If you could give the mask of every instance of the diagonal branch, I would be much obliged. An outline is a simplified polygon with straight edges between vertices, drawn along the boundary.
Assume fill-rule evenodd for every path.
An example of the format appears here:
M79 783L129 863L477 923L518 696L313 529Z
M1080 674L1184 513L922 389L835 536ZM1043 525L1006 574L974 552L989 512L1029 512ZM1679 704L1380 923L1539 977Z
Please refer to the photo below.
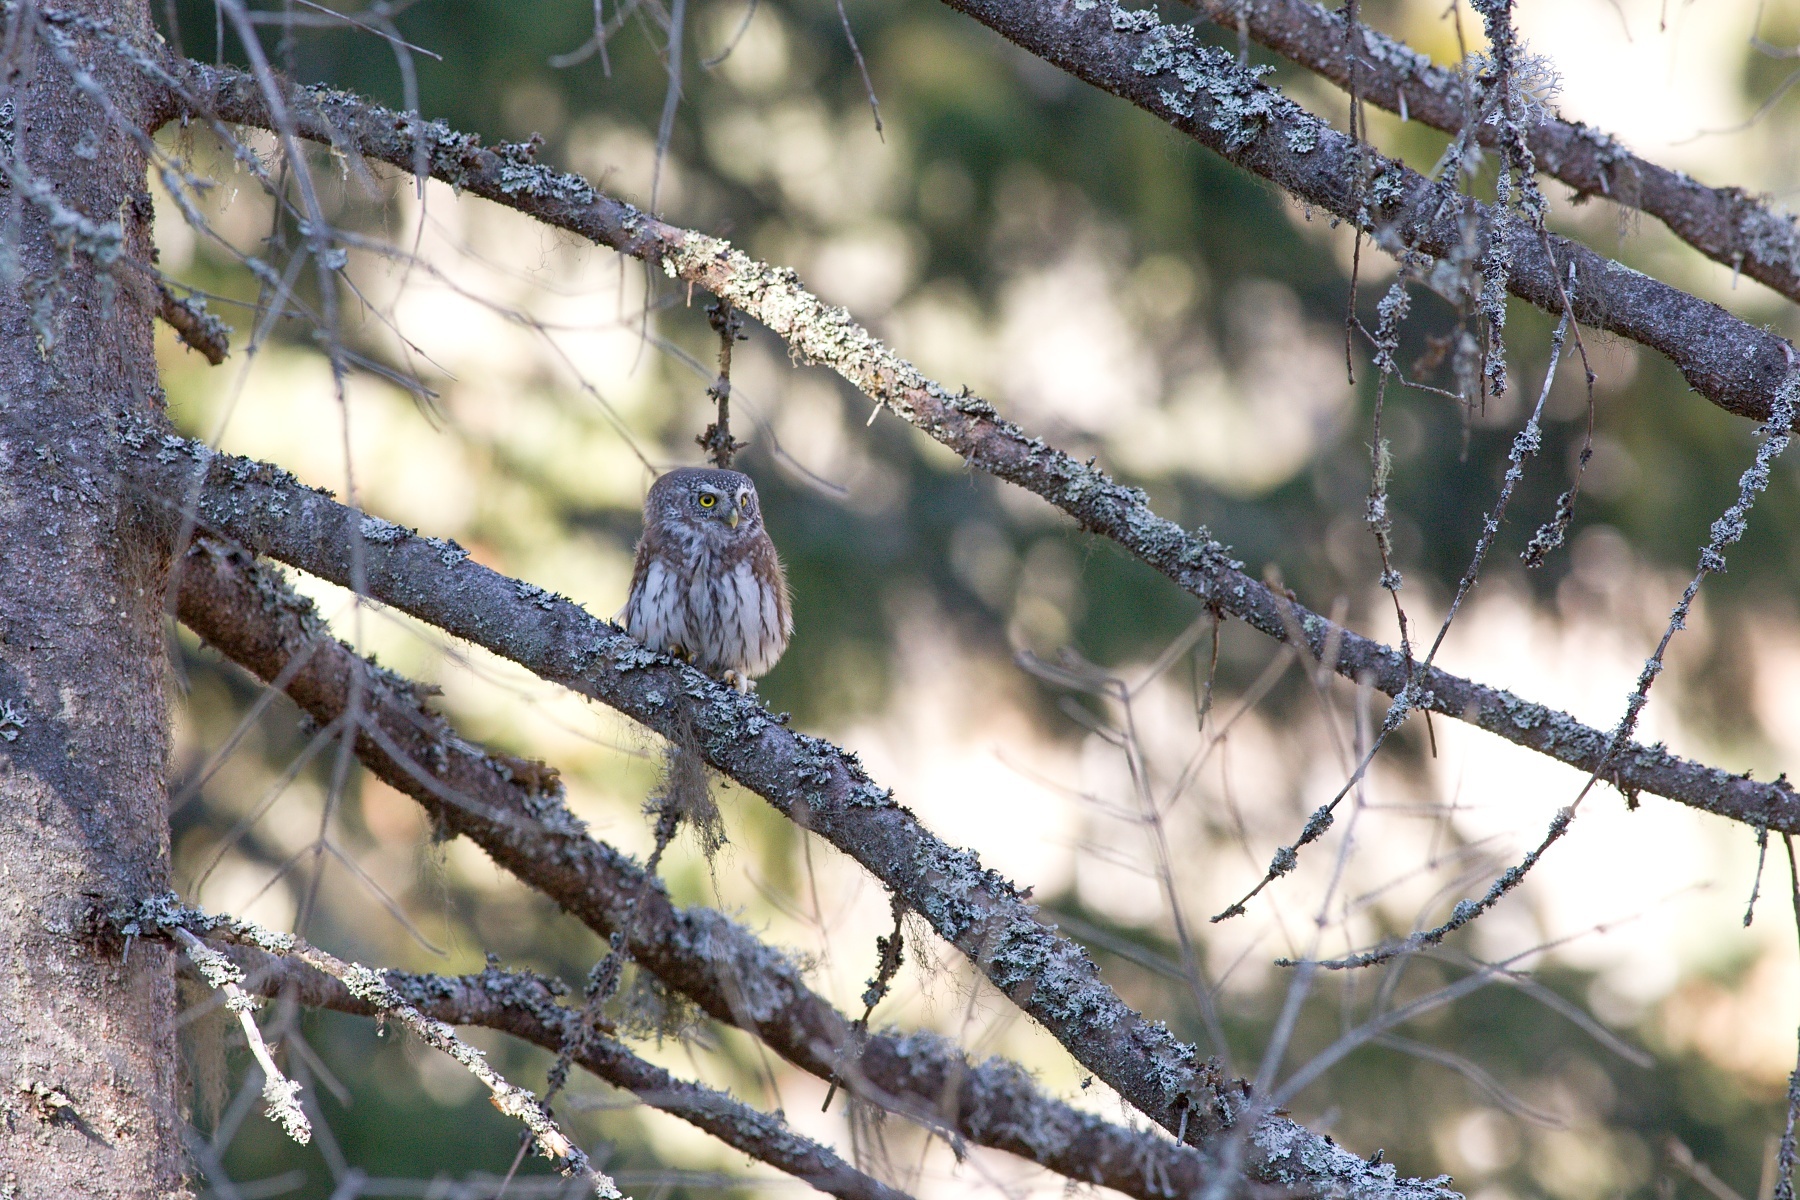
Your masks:
M843 1200L908 1200L907 1194L862 1173L828 1148L794 1131L781 1119L748 1106L725 1093L680 1078L641 1058L613 1037L581 1032L579 1014L559 1002L552 982L534 974L502 971L491 967L476 975L449 977L395 971L369 972L392 994L430 1020L454 1026L477 1026L496 1030L556 1053L570 1040L581 1046L575 1059L596 1076L637 1095L646 1104L689 1122L733 1147ZM229 927L211 930L205 940L193 939L205 951L228 960L242 976L233 986L270 999L291 996L302 1005L373 1017L388 1013L324 970L233 936ZM158 931L178 939L194 937L183 924L162 924Z
M1598 195L1657 217L1680 239L1721 264L1740 271L1793 300L1800 301L1800 234L1793 217L1736 187L1715 188L1637 156L1606 133L1547 113L1526 130L1527 142L1539 168L1576 190L1582 198ZM1354 37L1347 35L1345 13L1305 0L1191 0L1213 23L1242 32L1269 49L1348 90L1354 70L1357 97L1451 135L1461 131L1468 111L1461 77L1405 44L1365 25L1357 25ZM1476 128L1478 141L1497 146L1498 129L1485 123Z
M1309 1191L1378 1193L1407 1200L1449 1200L1442 1181L1403 1180L1276 1114L1235 1129L1248 1104L1244 1083L1229 1079L1195 1050L1121 1001L1080 946L1037 920L1037 909L971 852L945 845L867 776L854 756L821 739L791 732L753 699L647 648L565 599L472 562L465 550L349 509L270 466L215 453L176 437L156 437L139 427L126 433L139 488L162 505L169 526L190 497L196 524L346 587L356 565L370 596L526 667L541 677L605 703L666 737L694 738L708 763L769 802L777 811L851 855L968 957L990 981L1057 1038L1075 1059L1157 1123L1188 1138L1237 1146L1237 1133L1248 1134L1242 1153L1251 1179Z
M373 773L420 803L443 831L468 836L497 862L605 937L628 930L633 960L716 1018L751 1031L785 1058L821 1078L842 1078L861 1097L958 1138L1016 1154L1077 1181L1096 1183L1145 1200L1162 1200L1161 1180L1180 1195L1198 1194L1216 1173L1201 1154L1155 1135L1115 1126L1044 1095L1023 1071L1002 1059L972 1063L951 1043L932 1036L879 1034L865 1039L849 1064L842 1057L853 1044L850 1020L806 986L791 958L710 908L678 909L636 863L588 834L562 804L554 773L538 764L482 753L426 708L416 686L369 663L332 637L309 603L294 593L275 571L214 543L202 541L187 553L178 600L181 620L222 653L264 680L275 680L322 728L336 723L347 709L352 673L361 673L363 726L356 753Z
M1499 220L1495 211L1347 138L1264 83L1223 50L1201 44L1189 28L1161 23L1153 9L1126 10L1114 0L945 0L953 7L1056 66L1153 114L1236 165L1274 183L1297 198L1355 224L1397 254L1408 249L1457 263L1483 261L1483 248L1499 236L1508 255L1507 291L1556 316L1564 311L1562 280L1575 275L1567 297L1577 321L1624 336L1667 356L1697 391L1728 411L1762 420L1789 366L1789 342L1699 299L1561 237L1542 235L1527 222Z
M1093 532L1107 537L1190 593L1352 680L1365 681L1391 697L1413 685L1411 705L1459 719L1591 774L1606 756L1608 736L1566 714L1438 669L1421 670L1397 651L1336 624L1248 575L1202 530L1191 533L1151 511L1141 490L1123 487L1000 417L986 401L931 380L861 327L843 309L826 306L802 286L793 272L753 260L723 240L664 223L596 190L580 177L538 166L521 146L489 149L437 122L422 127L433 177L647 262L723 298L782 337L795 355L833 370L872 398L983 470L1040 495ZM1759 827L1800 833L1800 800L1784 780L1765 784L1634 743L1609 759L1604 778L1628 794L1649 792ZM417 148L410 119L341 92L307 88L297 93L290 110L303 136L411 170ZM1704 318L1672 327L1701 346L1711 346L1715 324L1724 329L1718 353L1730 359L1731 338L1751 339L1786 370L1785 341L1614 263L1605 269L1661 296L1680 312L1699 305ZM239 73L190 63L191 82L206 110L245 124L268 123L255 83ZM1247 84L1270 112L1294 112L1319 139L1332 138L1344 171L1353 160L1348 142L1261 85ZM1112 27L1088 29L1092 12L1071 11L1069 35L1089 31L1106 44ZM1296 161L1327 154L1321 139L1306 154L1284 149ZM1534 236L1514 255L1542 255ZM1737 368L1763 354L1746 350ZM1069 53L1086 53L1086 47L1070 41Z
M1697 391L1728 411L1763 420L1790 361L1788 341L1706 302L1560 237L1542 235L1525 222L1500 222L1489 208L1347 138L1264 83L1225 52L1199 43L1190 28L1162 24L1151 10L1131 11L1104 0L945 0L1023 48L1162 119L1240 167L1271 181L1301 200L1353 222L1390 248L1474 265L1496 228L1509 253L1508 291L1548 312L1562 314L1564 282L1575 319L1656 349L1672 361ZM785 336L784 309L758 303L763 293L795 291L793 275L763 267L750 295L731 294L726 277L756 265L722 241L670 226L595 190L582 178L538 166L525 146L486 147L436 121L422 128L432 176L639 258L661 264L667 273L713 290ZM348 94L315 87L292 92L289 116L300 136L412 171L419 156L412 120ZM237 71L189 62L182 105L196 113L263 128L276 125L253 79ZM821 349L851 352L869 336L844 318L838 324L851 341Z

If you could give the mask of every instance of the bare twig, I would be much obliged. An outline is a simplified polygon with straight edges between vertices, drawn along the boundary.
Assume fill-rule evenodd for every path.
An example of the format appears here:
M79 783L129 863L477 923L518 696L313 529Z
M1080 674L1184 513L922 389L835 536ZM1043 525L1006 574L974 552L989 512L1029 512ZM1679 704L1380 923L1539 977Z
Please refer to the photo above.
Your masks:
M706 393L716 401L717 419L695 440L708 454L717 468L730 469L735 453L745 445L734 441L730 426L731 367L733 347L736 342L744 339L742 317L732 307L729 301L721 299L707 307L708 322L720 339L718 376Z
M1671 1136L1664 1147L1669 1162L1692 1179L1716 1200L1746 1200L1715 1174L1707 1164L1698 1160L1687 1145L1678 1138Z
M864 1037L874 1009L886 996L893 980L903 963L905 923L907 908L899 896L895 895L891 899L894 927L890 935L878 937L876 943L878 961L876 974L868 982L863 996L864 1010L853 1024L853 1034L859 1043ZM834 1075L820 1111L828 1111L841 1081Z
M1788 1080L1786 1115L1776 1160L1775 1187L1772 1200L1794 1200L1797 1151L1796 1128L1800 1120L1800 1055L1797 1055L1796 1065ZM1796 933L1800 936L1800 858L1797 858L1794 837L1786 834L1784 844L1789 864L1791 897L1796 924Z
M1757 834L1758 859L1753 879L1753 884L1742 922L1744 928L1749 928L1753 921L1756 904L1760 893L1760 887L1766 862L1769 838L1767 829L1758 829Z
M658 210L660 185L663 168L672 138L674 121L682 92L684 45L687 0L673 0L668 29L668 41L664 51L667 85L657 133L648 208L653 212Z
M836 7L844 35L862 80L873 117L874 126L879 138L885 140L884 129L877 95L865 61L847 13L843 0L836 0Z
M204 302L197 297L177 297L167 284L159 281L157 285L159 304L158 314L164 322L171 326L184 344L201 353L212 366L221 365L229 353L229 328L207 310Z

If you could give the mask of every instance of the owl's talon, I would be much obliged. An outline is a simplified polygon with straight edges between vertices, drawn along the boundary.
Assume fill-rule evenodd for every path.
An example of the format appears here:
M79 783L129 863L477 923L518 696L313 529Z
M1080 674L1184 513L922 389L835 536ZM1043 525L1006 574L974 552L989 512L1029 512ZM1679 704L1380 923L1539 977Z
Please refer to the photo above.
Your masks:
M690 651L683 645L677 643L669 647L668 652L670 656L679 661L691 665L693 657Z
M733 669L726 669L721 676L721 680L743 694L751 694L755 689L755 681Z

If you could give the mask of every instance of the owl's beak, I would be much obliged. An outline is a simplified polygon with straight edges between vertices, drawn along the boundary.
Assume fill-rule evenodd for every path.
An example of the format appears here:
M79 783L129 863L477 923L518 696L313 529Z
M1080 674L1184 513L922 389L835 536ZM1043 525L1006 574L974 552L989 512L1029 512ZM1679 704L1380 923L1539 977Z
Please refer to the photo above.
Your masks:
M734 530L738 527L740 519L740 514L738 510L734 508L726 515L725 519L730 529Z

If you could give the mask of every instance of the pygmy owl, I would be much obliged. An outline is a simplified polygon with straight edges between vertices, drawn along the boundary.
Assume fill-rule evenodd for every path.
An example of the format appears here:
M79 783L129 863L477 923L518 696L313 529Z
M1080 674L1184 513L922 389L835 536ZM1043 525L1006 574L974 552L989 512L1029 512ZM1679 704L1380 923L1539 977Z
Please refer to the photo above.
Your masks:
M644 502L644 532L637 545L629 596L617 619L629 634L653 649L666 651L747 692L751 680L770 671L785 649L793 628L789 592L781 562L763 524L755 486L748 476L731 470L686 468L667 472L654 482Z

